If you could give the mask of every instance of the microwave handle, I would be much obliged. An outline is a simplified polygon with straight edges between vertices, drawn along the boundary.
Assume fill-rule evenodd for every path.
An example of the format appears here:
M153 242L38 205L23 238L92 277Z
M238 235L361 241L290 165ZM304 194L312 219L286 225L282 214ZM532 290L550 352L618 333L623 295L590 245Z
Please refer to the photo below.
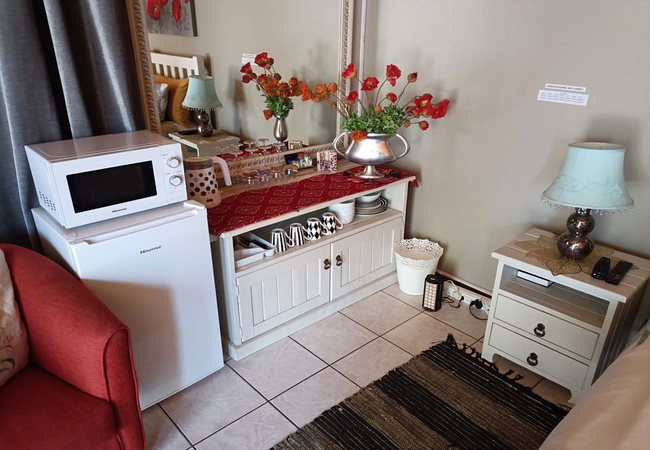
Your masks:
M74 245L83 244L90 245L98 244L112 240L122 238L142 231L148 229L177 222L196 216L200 210L197 209L193 209L181 213L129 226L118 229L96 238L83 239L73 243Z

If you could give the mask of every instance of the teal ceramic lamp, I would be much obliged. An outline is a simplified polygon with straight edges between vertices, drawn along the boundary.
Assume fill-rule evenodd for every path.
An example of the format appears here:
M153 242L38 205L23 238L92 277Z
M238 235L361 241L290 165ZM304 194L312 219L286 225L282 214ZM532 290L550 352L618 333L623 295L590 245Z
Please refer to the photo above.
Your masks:
M197 119L198 123L197 131L200 135L207 137L213 134L213 128L210 123L210 115L208 111L214 110L223 107L217 96L214 86L213 78L209 76L204 76L194 75L189 77L188 91L181 105L185 108L198 111Z
M595 223L590 212L618 212L631 209L634 203L626 189L624 175L624 162L625 148L615 144L591 142L569 144L567 156L560 174L542 196L542 201L557 207L575 208L575 212L567 220L567 230L558 239L558 248L564 257L577 260L583 259L593 251L594 242L586 236L593 230Z

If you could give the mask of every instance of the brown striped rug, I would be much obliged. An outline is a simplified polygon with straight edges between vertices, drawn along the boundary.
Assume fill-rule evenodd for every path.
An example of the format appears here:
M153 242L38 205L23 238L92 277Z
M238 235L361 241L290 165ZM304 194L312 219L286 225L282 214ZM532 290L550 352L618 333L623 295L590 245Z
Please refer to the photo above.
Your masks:
M538 449L551 431L566 415L567 411L541 398L516 382L520 377L509 378L510 373L501 375L494 365L483 360L475 350L456 343L450 334L447 340L427 350L324 413L273 448L279 450L332 449L468 449Z

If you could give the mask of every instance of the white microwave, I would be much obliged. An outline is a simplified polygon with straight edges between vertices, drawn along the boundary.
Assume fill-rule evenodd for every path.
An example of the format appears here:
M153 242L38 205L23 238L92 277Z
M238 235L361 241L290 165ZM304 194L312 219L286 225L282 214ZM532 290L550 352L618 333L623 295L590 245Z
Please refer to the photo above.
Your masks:
M186 200L187 196L185 184L181 149L180 144L148 131L138 131L127 133L107 135L25 146L28 159L40 205L47 211L65 228L72 228L151 209Z

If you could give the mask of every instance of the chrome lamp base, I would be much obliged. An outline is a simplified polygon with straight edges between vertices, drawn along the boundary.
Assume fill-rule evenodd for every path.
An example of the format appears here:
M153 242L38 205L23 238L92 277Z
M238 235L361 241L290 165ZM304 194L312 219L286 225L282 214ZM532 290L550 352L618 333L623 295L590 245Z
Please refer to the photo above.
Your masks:
M591 209L580 208L576 208L576 212L569 216L567 223L567 230L559 237L557 245L560 252L565 258L576 260L582 260L592 253L594 249L594 242L586 236L595 228L595 222L590 213Z
M210 137L213 133L213 128L210 122L210 113L202 109L197 115L198 126L197 127L197 131L200 135L204 137Z

